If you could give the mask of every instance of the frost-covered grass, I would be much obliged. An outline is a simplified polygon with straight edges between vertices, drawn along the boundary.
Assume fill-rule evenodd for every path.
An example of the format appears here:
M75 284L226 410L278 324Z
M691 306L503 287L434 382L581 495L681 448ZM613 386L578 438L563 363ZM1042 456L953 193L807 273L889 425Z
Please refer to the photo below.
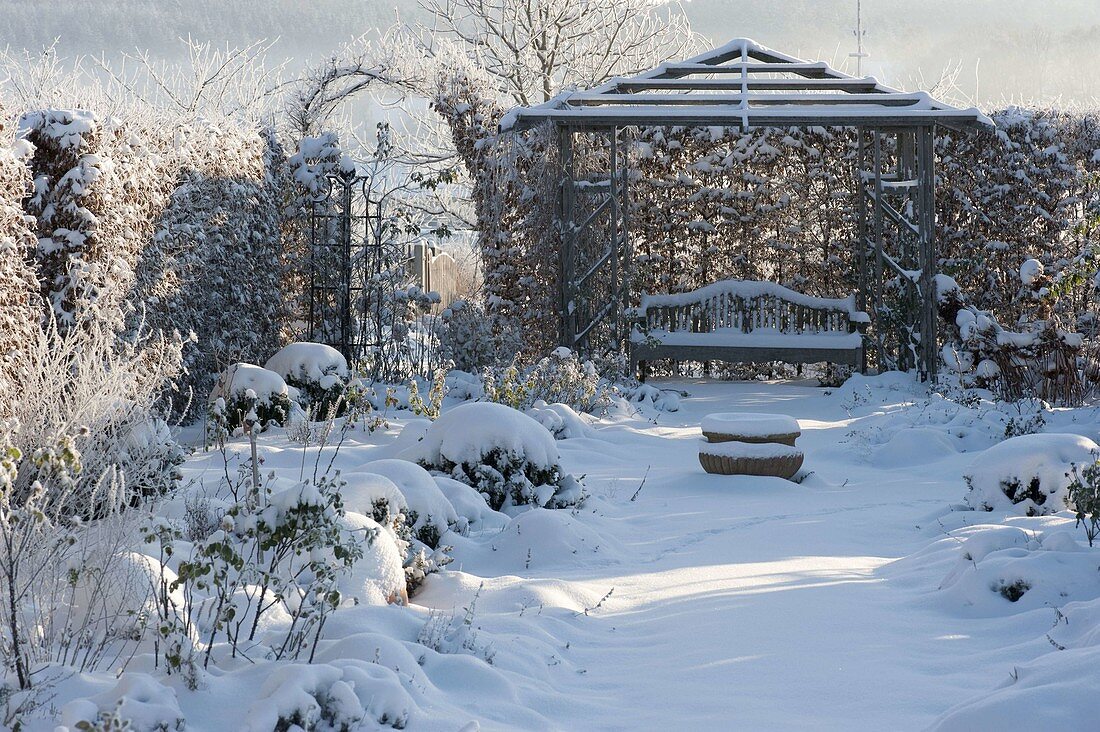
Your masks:
M798 383L657 382L654 387L688 392L675 413L617 406L601 419L563 412L571 427L538 448L567 472L583 477L588 497L574 508L492 511L471 485L427 472L402 458L444 445L419 442L429 425L400 409L383 429L350 431L332 462L344 480L343 497L351 525L381 533L387 516L418 514L407 526L425 547L445 547L453 562L426 576L406 607L392 603L404 533L372 545L370 560L340 581L345 600L328 618L313 661L225 660L193 691L178 677L166 677L139 651L120 680L107 671L63 677L50 689L61 718L27 720L34 730L115 709L143 729L184 719L189 730L272 729L281 717L317 730L359 725L415 729L537 729L1016 728L1087 728L1096 717L1100 627L1100 549L1092 550L1069 510L1033 516L1007 500L990 511L969 509L967 480L1027 415L987 400L955 401L929 394L905 375L854 378L835 391ZM737 411L783 414L797 419L806 460L800 483L771 478L705 475L697 463L699 423L709 413ZM334 448L295 442L275 426L258 438L263 470L296 479ZM160 510L164 518L185 517L204 486L216 485L225 469L219 452L197 453L184 464L184 488ZM1100 438L1096 411L1089 409L1044 411L1039 442ZM451 441L463 445L491 428L462 421ZM230 442L232 465L247 459L248 441ZM274 614L266 631L277 636L284 618ZM463 413L450 397L442 415Z

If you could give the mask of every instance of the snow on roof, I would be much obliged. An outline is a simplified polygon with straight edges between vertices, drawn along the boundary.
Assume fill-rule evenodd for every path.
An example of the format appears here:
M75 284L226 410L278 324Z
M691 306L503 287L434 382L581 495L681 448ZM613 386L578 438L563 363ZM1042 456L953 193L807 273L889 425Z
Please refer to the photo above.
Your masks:
M583 126L652 125L685 126L715 125L747 127L814 125L861 126L913 126L937 124L956 129L991 129L994 123L976 108L960 109L936 100L925 92L907 93L881 84L871 77L857 78L832 69L825 62L810 62L774 51L748 39L740 38L682 62L663 62L655 68L631 77L618 77L590 90L568 90L538 106L513 108L501 119L500 130L529 127L545 121L566 122Z

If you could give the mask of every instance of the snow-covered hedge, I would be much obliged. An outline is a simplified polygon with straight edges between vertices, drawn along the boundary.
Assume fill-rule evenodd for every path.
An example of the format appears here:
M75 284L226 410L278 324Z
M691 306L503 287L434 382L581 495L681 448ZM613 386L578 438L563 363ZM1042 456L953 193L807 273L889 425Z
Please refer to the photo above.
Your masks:
M987 511L1003 510L1030 515L1043 515L1065 510L1068 485L1073 481L1069 474L1073 465L1091 465L1100 449L1095 442L1083 436L1067 434L1034 434L1018 436L1004 441L980 453L963 476L970 490L965 500L971 508Z
M13 146L3 122L0 118L0 417L5 411L5 405L13 399L18 386L20 370L26 368L26 349L37 329L37 320L42 312L38 282L33 268L26 258L28 252L33 251L36 239L20 204L31 182L23 157L31 150L27 144Z
M505 510L526 505L561 507L575 504L581 497L582 486L575 476L562 472L555 437L535 419L502 404L479 402L460 405L446 412L429 427L422 441L406 452L405 456L430 470L441 472L478 490L494 510Z
M136 284L132 299L144 307L150 327L196 334L184 354L186 374L175 393L174 406L178 411L203 404L219 368L229 361L259 362L282 346L292 285L284 282L282 201L287 184L282 150L269 132L236 126L195 123L180 130L180 143L187 152L178 169L164 173L174 184L137 264Z

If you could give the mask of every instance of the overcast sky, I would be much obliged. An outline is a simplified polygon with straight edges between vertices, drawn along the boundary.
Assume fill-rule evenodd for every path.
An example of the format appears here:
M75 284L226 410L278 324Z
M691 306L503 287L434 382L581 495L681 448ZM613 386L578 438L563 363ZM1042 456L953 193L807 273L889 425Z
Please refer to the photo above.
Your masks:
M1100 0L862 0L866 51L870 53L864 71L899 86L916 86L922 73L926 83L933 83L946 68L957 68L960 91L985 106L1003 104L1006 100L1096 106L1100 95ZM849 62L854 73L854 62L846 56L855 49L856 0L692 0L684 5L695 27L718 39L730 36L746 36L779 50L838 64Z
M1014 102L1100 107L1100 0L863 0L866 49L870 54L864 70L889 83L906 88L927 87L939 79L945 68L956 68L960 93L986 107ZM60 37L62 52L112 55L145 47L169 56L179 45L175 39L188 34L220 44L238 44L262 38L281 38L273 51L303 63L308 56L319 58L350 37L391 23L398 7L406 18L415 12L414 0L269 0L0 0L0 46L39 48ZM717 43L745 35L775 49L856 69L847 54L854 50L855 0L691 0L683 4L695 28Z

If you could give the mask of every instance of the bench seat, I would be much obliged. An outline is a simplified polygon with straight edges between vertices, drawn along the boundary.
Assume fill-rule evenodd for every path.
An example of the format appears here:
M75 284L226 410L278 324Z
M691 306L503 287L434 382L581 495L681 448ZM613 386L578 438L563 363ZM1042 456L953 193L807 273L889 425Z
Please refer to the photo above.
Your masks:
M695 361L816 363L827 362L863 368L863 330L869 321L868 316L855 308L854 297L836 299L811 297L770 282L729 280L716 283L692 292L669 295L643 296L641 306L635 310L635 323L630 336L631 359L636 369L653 360Z

